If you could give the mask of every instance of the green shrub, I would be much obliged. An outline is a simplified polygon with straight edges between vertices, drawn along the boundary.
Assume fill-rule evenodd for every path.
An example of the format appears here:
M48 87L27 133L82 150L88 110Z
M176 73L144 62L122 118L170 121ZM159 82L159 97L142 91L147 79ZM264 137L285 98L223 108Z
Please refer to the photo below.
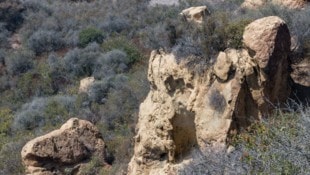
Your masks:
M104 36L103 32L95 28L85 28L87 29L83 29L79 34L79 45L82 47L86 47L89 43L93 42L102 43L104 38Z
M21 155L20 153L24 145L26 144L27 140L28 140L32 139L27 134L23 133L23 134L13 139L10 140L12 141L4 145L0 151L0 174L3 175L17 175L26 174L24 170L24 165L23 167Z
M44 111L46 119L49 122L45 122L49 125L54 126L58 124L60 124L64 121L69 118L69 111L60 103L55 100L50 100L52 101L49 101L45 108L45 111Z
M13 115L11 110L7 108L4 108L0 109L0 151L2 147L6 142L9 138L10 137L8 137L11 131L11 126L13 119Z
M9 55L5 58L5 64L6 62L8 72L12 75L18 75L24 73L28 71L34 67L34 60L33 60L35 57L34 53L28 50L20 50L18 51L13 53Z
M225 27L226 39L226 44L228 48L235 48L237 49L242 48L243 44L242 39L243 41L243 35L245 27L252 21L250 20L242 20L234 22L233 22L227 25L226 29Z
M75 102L76 98L71 96L51 96L53 97L41 98L35 98L31 101L23 105L20 110L16 113L14 117L14 121L12 127L14 131L21 131L41 129L52 128L56 126L65 122L70 116L75 114Z
M50 77L49 72L48 65L44 63L39 63L34 71L30 71L21 75L17 82L17 86L15 90L16 94L21 100L31 98L29 97L37 96L52 95L54 92L52 85L52 80Z
M65 43L62 37L59 33L55 31L39 30L35 32L29 37L29 38L27 42L28 45L31 49L33 51L38 55L42 53L47 52L55 51L64 47L65 46L64 42Z
M71 50L65 55L64 60L64 66L65 70L69 73L68 77L71 76L70 78L79 77L91 76L94 70L94 67L96 63L97 58L100 56L101 52L100 48L97 43L91 43L86 47L82 49L76 48L72 50Z
M140 53L139 49L134 43L127 39L122 37L117 37L119 38L113 38L109 40L108 40L102 44L102 49L103 47L104 51L111 51L115 49L121 50L125 52L127 55L131 64L141 59L142 58L142 54Z
M80 171L79 173L80 175L84 175L97 174L102 174L104 167L104 163L102 159L96 156L93 156L89 162L83 166L82 167L81 173Z
M100 79L112 76L116 74L119 74L127 72L128 69L129 71L129 66L130 62L128 57L126 53L123 51L115 49L115 50L110 51L97 58L95 68L93 74L93 75L96 79Z
M0 3L0 21L5 23L6 24L6 28L10 31L13 31L22 24L23 20L23 12L25 9L22 2L15 0L1 0Z

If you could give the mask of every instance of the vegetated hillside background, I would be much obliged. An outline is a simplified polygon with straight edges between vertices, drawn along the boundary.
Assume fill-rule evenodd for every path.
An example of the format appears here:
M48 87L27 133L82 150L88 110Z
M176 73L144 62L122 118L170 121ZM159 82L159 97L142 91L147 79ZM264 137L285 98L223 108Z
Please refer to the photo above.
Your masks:
M149 87L146 76L148 59L151 50L161 48L175 52L181 58L191 54L199 55L202 59L194 62L207 66L213 63L217 53L229 47L238 48L242 47L242 35L244 27L252 21L264 16L277 15L286 21L292 34L299 39L300 45L291 55L292 62L301 58L310 59L310 7L300 10L292 10L270 5L255 11L239 10L241 0L233 0L225 2L203 1L180 1L178 6L150 5L148 0L94 0L90 1L50 0L0 0L0 7L0 163L0 174L25 174L20 158L20 151L23 145L31 139L55 129L71 117L77 117L91 121L98 126L108 147L109 154L107 161L113 165L110 170L101 173L100 166L94 161L84 174L118 174L125 171L132 153L134 129L138 116L138 107L148 93ZM274 117L265 122L254 124L247 134L232 137L230 142L237 148L232 157L216 156L212 159L199 154L197 161L184 169L183 174L220 172L225 167L251 173L309 174L310 145L309 120L309 107L294 103L286 111L278 110ZM211 13L205 20L204 28L198 28L181 20L178 14L182 9L197 5L207 5ZM96 81L87 93L78 93L79 81L87 76L94 76Z

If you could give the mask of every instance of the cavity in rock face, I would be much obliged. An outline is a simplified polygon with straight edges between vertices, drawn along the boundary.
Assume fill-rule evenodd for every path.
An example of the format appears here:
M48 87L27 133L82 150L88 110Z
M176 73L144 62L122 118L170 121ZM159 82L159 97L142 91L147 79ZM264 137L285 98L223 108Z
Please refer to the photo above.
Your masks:
M174 158L176 162L177 162L190 154L190 152L193 148L197 146L196 134L195 123L195 114L185 109L180 109L170 121L172 125L173 129L171 135L172 135L172 139L175 145Z
M149 64L148 79L151 85L151 89L146 99L140 106L139 119L136 130L134 155L129 164L128 175L176 174L178 168L184 166L193 156L193 150L197 149L202 152L207 149L217 150L225 147L228 133L231 129L238 129L250 125L253 121L258 120L271 109L272 104L284 101L290 92L288 81L288 57L290 49L290 34L284 21L277 17L267 17L255 21L246 27L243 38L246 49L228 49L220 53L214 65L206 68L200 73L188 67L186 59L178 59L176 55L159 51L153 51L150 58Z

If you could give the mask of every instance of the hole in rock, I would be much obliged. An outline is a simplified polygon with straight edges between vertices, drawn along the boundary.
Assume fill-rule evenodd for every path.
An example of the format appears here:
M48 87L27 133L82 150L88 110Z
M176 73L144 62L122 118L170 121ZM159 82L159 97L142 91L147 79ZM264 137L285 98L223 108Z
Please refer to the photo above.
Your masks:
M167 158L167 153L164 153L160 154L160 160L166 160Z
M292 88L292 90L290 95L290 99L294 100L289 103L296 103L300 105L305 105L303 106L308 105L306 104L310 102L310 87L305 86L295 83L293 83ZM294 104L291 104L291 106L294 106Z
M195 121L194 123L195 118L195 114L184 109L182 109L172 118L171 123L173 126L172 137L176 147L175 148L175 160L178 161L182 160L185 156L189 155L192 148L194 148L197 144L196 134Z
M180 90L184 89L185 85L185 83L183 79L182 78L176 79L175 79L171 76L170 76L164 81L166 82L164 82L170 96L172 96L177 89L182 89Z

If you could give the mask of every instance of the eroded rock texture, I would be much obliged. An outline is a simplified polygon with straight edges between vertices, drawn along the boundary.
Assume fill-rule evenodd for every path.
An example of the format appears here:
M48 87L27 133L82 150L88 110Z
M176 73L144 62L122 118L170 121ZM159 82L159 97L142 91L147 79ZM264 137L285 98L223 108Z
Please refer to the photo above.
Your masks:
M93 77L87 77L81 80L80 81L79 93L83 93L81 92L87 93L90 87L94 84L95 80L95 78Z
M224 148L228 132L232 129L248 126L252 122L268 112L270 105L285 100L289 93L288 82L288 56L290 49L290 34L284 21L277 17L268 17L255 21L245 28L244 41L246 49L237 50L229 49L220 53L214 65L206 68L201 72L189 67L186 59L180 59L174 54L161 51L153 51L150 58L149 64L148 79L151 85L151 89L147 97L140 107L139 120L137 126L137 134L135 138L135 144L134 155L129 165L128 174L133 175L146 174L175 174L178 168L190 160L193 149L203 150L211 148L215 150Z
M310 57L306 57L301 61L297 63L292 65L292 66L293 72L292 70L291 76L296 84L299 84L306 87L310 87Z
M256 9L266 4L267 2L267 0L246 0L242 3L241 7L244 8L252 9Z
M185 20L186 21L190 22L194 22L200 24L203 22L205 16L209 14L210 14L210 13L207 8L206 6L199 6L195 7L191 7L183 10L180 14Z
M257 9L265 5L269 2L274 3L272 4L283 6L290 9L301 9L305 7L309 1L310 0L246 0L242 3L241 7L244 8L253 9Z
M289 76L288 63L288 57L290 49L290 36L289 31L284 21L278 17L274 16L270 17L263 18L255 21L246 27L243 37L244 43L249 51L249 53L255 60L258 65L258 73L260 77L259 83L263 88L257 91L254 88L253 92L256 92L257 95L254 96L255 100L258 101L259 107L265 112L266 106L265 101L268 100L272 103L284 101L290 93L289 87L290 89L289 83L287 77Z
M277 4L284 6L291 9L300 9L305 7L309 1L310 0L273 0L274 3Z
M73 174L79 174L80 169L94 156L101 160L104 166L105 152L105 145L98 129L94 125L89 122L84 120L80 120L76 118L72 118L65 123L61 128L45 135L34 139L28 142L23 148L21 154L23 163L26 168L26 172L32 175L61 175L66 173Z

